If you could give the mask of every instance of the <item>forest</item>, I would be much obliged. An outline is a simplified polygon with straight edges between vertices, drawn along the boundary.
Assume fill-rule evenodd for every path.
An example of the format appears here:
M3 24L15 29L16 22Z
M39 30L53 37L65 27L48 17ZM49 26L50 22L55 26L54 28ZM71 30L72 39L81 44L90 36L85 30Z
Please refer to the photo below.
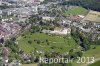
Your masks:
M72 5L81 6L87 9L93 10L100 11L100 0L70 0L66 2L64 0L63 4L67 4Z

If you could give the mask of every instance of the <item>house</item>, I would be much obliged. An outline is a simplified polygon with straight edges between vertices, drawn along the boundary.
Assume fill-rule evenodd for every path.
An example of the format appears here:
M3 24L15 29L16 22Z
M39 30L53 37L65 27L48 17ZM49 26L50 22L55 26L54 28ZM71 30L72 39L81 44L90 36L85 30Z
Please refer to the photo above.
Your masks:
M42 30L43 33L50 33L51 30Z
M59 23L59 24L64 25L71 25L72 21L66 19L62 19Z
M8 10L7 15L11 15L13 13L9 11Z
M9 52L8 48L5 47L1 49L1 52L3 56L8 57L9 53Z
M79 22L85 17L82 15L68 15L67 17L68 19L74 21Z
M20 61L14 60L7 66L21 66L22 64Z
M2 14L3 14L2 10L0 10L0 16L2 19Z
M2 60L2 64L3 66L7 66L8 64L8 58L6 58Z
M31 6L32 11L36 14L38 14L38 6Z
M9 55L9 51L8 48L5 47L1 49L2 58L1 61L2 59L2 64L3 66L7 66L9 60L8 55Z
M48 21L52 20L52 22L55 18L54 17L44 16L43 15L42 20L44 20Z
M44 11L46 10L46 6L44 5L38 5L38 9Z
M80 28L83 32L90 33L91 32L91 28L86 28L80 27Z
M0 38L2 38L6 39L13 35L15 35L21 30L21 26L17 25L19 24L13 23L6 23L4 22L0 24Z

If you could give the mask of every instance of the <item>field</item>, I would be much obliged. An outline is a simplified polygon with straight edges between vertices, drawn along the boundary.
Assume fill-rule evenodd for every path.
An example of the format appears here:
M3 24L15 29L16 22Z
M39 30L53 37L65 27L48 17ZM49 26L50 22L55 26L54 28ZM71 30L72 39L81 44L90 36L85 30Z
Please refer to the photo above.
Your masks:
M99 50L100 50L100 46L96 46L96 49L92 49L92 48L89 50L85 52L84 52L83 57L94 57L94 59L96 61L100 60L100 51ZM77 60L73 63L74 66L86 66L89 65L89 64L86 63L78 63L76 62ZM96 65L93 65L96 66ZM92 46L93 47L93 46ZM99 61L100 62L100 61ZM95 64L96 64L96 63ZM100 66L100 65L99 66Z
M67 14L78 15L86 15L88 12L89 11L84 8L80 7L77 7L70 10L64 12L66 13L63 13L63 15L69 15Z
M39 51L44 51L45 53L45 51L49 52L50 51L54 51L62 53L69 51L71 48L76 49L78 46L75 41L74 41L72 37L69 36L68 38L64 39L63 36L55 36L49 35L42 33L31 33L27 32L27 34L26 32L24 36L20 36L17 40L18 41L18 45L21 49L25 51L25 53L29 53L33 51L35 49L37 49ZM36 41L33 40L39 40L40 42L41 43L37 43ZM48 43L50 44L47 44L46 40L48 40ZM31 44L27 42L30 41L31 41ZM54 49L51 48L52 46L53 48Z
M18 43L18 46L28 54L34 50L35 50L35 47L38 51L51 52L49 51L54 51L62 53L67 53L71 48L72 50L72 48L76 50L76 51L81 49L77 47L79 47L75 42L71 36L66 37L68 38L63 38L63 36L48 35L43 33L33 33L27 32L23 35L25 36L21 36L17 39ZM96 62L97 61L98 61L99 58L100 60L100 53L99 49L100 51L100 46L96 46L95 45L96 49L93 49L94 45L92 45L90 50L89 50L85 52L83 52L83 57L94 57ZM76 63L77 59L73 64L73 66L86 66L89 64L85 63L78 63L80 64ZM21 65L24 66L32 66L30 65L34 66L37 66L35 65L29 64L29 65L25 64L27 65ZM40 43L39 44L33 40L40 40ZM49 46L46 42L46 38L48 40L49 44ZM27 42L30 40L33 42L31 44ZM54 47L54 49L50 48L53 47Z
M100 66L100 61L98 61L94 63L87 66Z
M96 22L100 22L100 12L94 11L90 11L86 17L84 19L85 21ZM94 16L94 14L95 14L95 15Z

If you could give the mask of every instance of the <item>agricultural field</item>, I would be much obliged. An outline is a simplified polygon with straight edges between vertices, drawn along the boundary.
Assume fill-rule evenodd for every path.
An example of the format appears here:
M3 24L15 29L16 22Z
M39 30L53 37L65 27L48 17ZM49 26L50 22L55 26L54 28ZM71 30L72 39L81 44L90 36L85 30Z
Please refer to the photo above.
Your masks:
M74 48L72 49L77 49L78 46L72 37L70 36L66 38L65 38L62 36L55 36L49 35L42 33L32 33L28 32L23 35L25 36L21 36L16 40L18 41L18 45L21 49L25 51L26 54L27 52L27 54L31 52L36 49L39 51L50 52L50 51L54 51L62 53L67 52L71 49Z
M100 12L94 11L90 11L84 19L84 21L96 22L100 22ZM95 15L94 16L94 14L95 14Z
M86 15L88 12L88 10L82 7L78 7L74 8L70 10L64 12L63 15L69 15L67 14L78 15Z

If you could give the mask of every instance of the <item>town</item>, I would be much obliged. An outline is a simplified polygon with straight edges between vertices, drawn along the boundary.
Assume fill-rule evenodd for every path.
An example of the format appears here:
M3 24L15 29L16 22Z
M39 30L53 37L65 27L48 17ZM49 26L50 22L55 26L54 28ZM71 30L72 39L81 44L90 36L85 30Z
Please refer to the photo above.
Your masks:
M98 61L99 65L100 59L100 51L99 53L100 47L100 12L95 10L89 9L87 9L81 6L75 5L64 4L64 2L68 2L70 0L50 0L52 1L44 0L0 0L0 66L58 66L56 65L61 66L92 66L90 65L85 63L81 63L81 64L76 63L77 57L93 57L95 58L94 62ZM70 60L74 59L74 62L72 63L61 63L47 64L39 63L39 58L42 57L50 59L48 58L70 58ZM47 61L48 63L50 62L48 61Z

